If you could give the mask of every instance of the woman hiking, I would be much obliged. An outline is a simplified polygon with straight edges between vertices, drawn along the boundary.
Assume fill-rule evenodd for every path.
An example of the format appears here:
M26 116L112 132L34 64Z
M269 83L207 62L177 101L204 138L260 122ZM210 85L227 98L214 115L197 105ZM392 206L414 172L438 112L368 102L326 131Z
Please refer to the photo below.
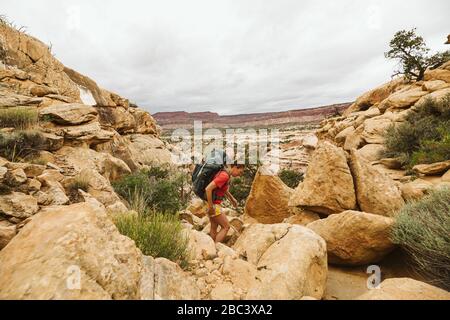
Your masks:
M211 226L210 231L210 235L215 242L224 242L226 236L230 228L230 225L227 217L221 208L221 204L224 197L228 198L228 199L234 207L237 207L237 201L229 191L229 185L230 177L237 177L243 174L245 166L236 162L235 162L230 166L226 166L216 174L210 184L205 188L208 207L208 213ZM219 226L221 227L220 231L217 230Z

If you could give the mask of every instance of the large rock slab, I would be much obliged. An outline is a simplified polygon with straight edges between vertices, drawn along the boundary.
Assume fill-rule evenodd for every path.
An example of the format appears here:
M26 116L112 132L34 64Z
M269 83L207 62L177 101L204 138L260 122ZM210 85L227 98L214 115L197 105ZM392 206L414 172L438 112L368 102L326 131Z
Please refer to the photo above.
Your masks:
M342 213L329 216L328 218L316 221L307 226L319 235L326 241L327 245L328 259L330 263L349 266L370 264L378 262L393 250L395 246L389 239L390 229L394 223L394 219L378 215L354 211L347 211Z
M313 297L317 299L321 299L325 289L327 273L327 264L326 245L323 239L313 232L304 227L298 226L290 226L286 235L271 245L264 253L259 260L257 265L258 271L257 277L254 283L249 289L246 299L257 300L265 299L280 300L298 300L305 296Z
M448 170L450 169L450 160L447 160L449 161L445 161L431 164L423 164L417 165L413 167L413 170L418 173L429 176L434 175L440 175L444 173Z
M51 121L57 124L64 125L78 125L86 123L97 119L98 113L94 107L81 104L57 104L59 105L54 105L41 109L39 113L40 118Z
M380 284L380 289L373 289L357 298L357 300L450 300L450 293L444 290L422 282L408 278L392 278L384 281Z
M356 191L356 195L359 206L362 211L387 216L392 216L405 204L400 191L393 180L372 166L354 149L351 152L351 156L350 167L355 181Z
M138 164L143 165L151 165L172 164L172 155L161 140L151 135L134 134L127 136L127 143L132 157Z
M263 166L257 173L254 179L250 193L245 206L245 214L255 219L261 223L269 224L280 223L294 213L292 209L288 206L293 190L284 184L282 180L276 175L269 172Z
M413 105L422 97L428 94L428 92L422 90L422 87L418 86L409 88L407 86L404 90L400 90L390 95L390 96L380 103L379 108L381 110L385 110L389 108L404 108L409 107Z
M0 299L136 299L140 298L138 292L142 262L141 253L135 246L133 241L119 233L104 211L83 203L70 206L53 207L45 209L33 218L9 244L0 254Z
M304 180L293 193L289 202L289 206L300 206L306 209L316 212L326 214L338 213L346 210L350 210L356 208L356 203L355 190L352 176L349 169L344 151L328 142L322 142L313 155Z

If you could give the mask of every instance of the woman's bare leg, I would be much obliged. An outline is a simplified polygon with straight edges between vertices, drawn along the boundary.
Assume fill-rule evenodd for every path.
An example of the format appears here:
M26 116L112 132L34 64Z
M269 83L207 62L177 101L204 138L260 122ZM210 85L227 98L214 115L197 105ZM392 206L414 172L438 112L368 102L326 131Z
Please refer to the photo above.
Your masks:
M228 232L230 228L230 225L227 218L225 214L220 214L222 215L213 218L210 220L214 221L216 225L220 225L221 226L221 230L217 233L215 240L216 243L220 243L219 242L223 243Z
M218 224L215 222L213 218L210 218L210 235L214 242L215 240L216 242L217 232Z

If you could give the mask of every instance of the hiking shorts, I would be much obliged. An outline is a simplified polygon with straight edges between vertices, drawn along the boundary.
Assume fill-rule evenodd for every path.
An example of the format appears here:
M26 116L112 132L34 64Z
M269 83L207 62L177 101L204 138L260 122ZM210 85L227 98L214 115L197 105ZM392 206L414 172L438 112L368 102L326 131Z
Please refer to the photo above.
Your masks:
M217 217L221 215L221 209L220 205L215 205L214 208L214 213L213 215L209 215L210 219L211 218Z

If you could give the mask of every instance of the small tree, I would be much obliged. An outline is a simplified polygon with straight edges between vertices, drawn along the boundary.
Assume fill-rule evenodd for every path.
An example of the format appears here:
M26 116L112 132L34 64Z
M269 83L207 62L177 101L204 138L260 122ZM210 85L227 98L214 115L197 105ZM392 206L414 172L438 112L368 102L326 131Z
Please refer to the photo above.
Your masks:
M428 68L436 68L450 59L450 51L429 55L430 50L426 45L424 39L416 34L416 28L408 31L403 30L396 33L390 43L391 50L385 53L385 57L389 59L398 59L402 69L396 71L393 76L400 75L404 75L409 80L415 80L419 81L423 80L425 72Z

